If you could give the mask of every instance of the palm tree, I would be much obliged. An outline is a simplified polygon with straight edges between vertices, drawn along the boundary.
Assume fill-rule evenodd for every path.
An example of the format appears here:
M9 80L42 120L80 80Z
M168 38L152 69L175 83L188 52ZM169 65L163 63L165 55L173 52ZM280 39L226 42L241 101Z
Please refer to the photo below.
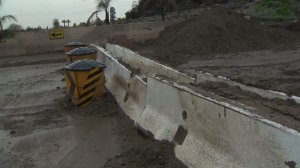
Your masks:
M97 10L93 12L88 19L86 23L91 23L91 20L95 15L97 19L98 15L98 13L102 10Z
M69 24L72 22L69 20L70 19L66 20L66 22L68 25L69 28Z
M65 24L67 21L66 20L62 20L62 22L64 25L65 28Z
M17 20L14 16L10 15L6 15L4 16L0 16L0 44L2 41L2 36L3 28L3 24L4 24L9 21L15 21L16 23ZM1 4L1 0L0 2Z
M0 30L3 30L3 24L9 21L15 21L16 23L17 19L12 15L8 15L4 16L0 16Z
M108 12L110 4L112 0L98 0L97 9L100 10L104 10L105 12L105 22L108 26L109 22L109 12Z
M145 9L151 5L149 4L158 4L160 9L160 12L162 17L162 21L166 20L165 19L165 13L168 7L171 7L177 11L178 10L177 7L176 0L145 0L143 6L144 10Z
M0 16L0 44L2 41L2 36L3 28L3 24L4 24L9 21L15 21L16 23L17 19L12 15L6 15L4 16ZM0 0L0 7L2 4L2 0Z

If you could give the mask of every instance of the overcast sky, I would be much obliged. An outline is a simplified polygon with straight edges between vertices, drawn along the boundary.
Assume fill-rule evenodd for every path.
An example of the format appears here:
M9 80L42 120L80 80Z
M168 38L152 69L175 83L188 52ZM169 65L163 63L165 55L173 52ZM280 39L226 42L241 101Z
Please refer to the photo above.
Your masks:
M0 16L9 14L13 15L18 19L18 23L25 28L29 26L34 27L40 26L45 27L47 26L52 27L52 21L55 17L60 20L66 19L65 20L69 19L72 23L86 22L91 13L96 10L97 0L2 0L4 5L0 7ZM125 12L131 9L132 3L135 0L113 0L111 6L115 7L117 17L125 17ZM103 21L104 17L104 12L101 12L100 17ZM9 25L5 25L6 28Z

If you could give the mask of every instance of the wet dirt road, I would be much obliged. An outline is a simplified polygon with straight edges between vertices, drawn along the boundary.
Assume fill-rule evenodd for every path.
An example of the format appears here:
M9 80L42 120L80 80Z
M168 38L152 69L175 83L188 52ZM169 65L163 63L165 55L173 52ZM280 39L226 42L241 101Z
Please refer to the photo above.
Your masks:
M173 145L165 142L158 142L146 137L140 136L133 123L122 111L109 93L103 98L94 102L88 107L81 109L73 106L65 95L65 88L63 78L62 69L66 63L32 64L27 63L24 65L0 67L0 168L51 168L55 167L68 168L76 168L127 167L186 167L174 157Z
M63 62L58 64L51 64L31 65L5 68L1 68L1 93L0 97L1 101L0 126L1 130L0 134L1 140L1 155L0 160L2 167L85 167L98 167L105 164L106 160L119 152L119 147L116 142L116 137L110 133L113 127L113 121L104 118L100 116L77 116L66 109L61 108L61 104L69 103L67 99L63 99L64 95L64 85L62 72L58 70L65 66ZM98 112L101 113L101 108Z

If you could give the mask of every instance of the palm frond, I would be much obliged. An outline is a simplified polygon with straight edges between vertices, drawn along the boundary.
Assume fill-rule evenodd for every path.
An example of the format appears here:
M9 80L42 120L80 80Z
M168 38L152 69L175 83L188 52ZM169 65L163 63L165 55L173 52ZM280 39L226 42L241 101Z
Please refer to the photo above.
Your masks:
M3 30L3 24L4 24L9 21L15 21L16 23L17 19L12 15L8 15L0 17L0 30Z
M87 21L87 23L90 22L91 19L94 15L98 15L96 14L98 13L102 10L97 10L93 12L90 16Z
M0 23L4 24L5 23L9 21L15 21L16 23L17 19L12 15L8 15L0 17Z
M112 0L98 0L97 9L108 9Z

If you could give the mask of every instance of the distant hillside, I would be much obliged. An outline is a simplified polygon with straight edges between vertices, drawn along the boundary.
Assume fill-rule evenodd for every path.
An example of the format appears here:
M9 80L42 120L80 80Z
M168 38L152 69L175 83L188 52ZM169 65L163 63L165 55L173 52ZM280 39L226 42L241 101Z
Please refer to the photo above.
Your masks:
M164 15L171 12L188 10L197 8L210 6L218 4L222 4L227 6L230 8L238 10L246 11L246 13L254 17L258 18L276 20L289 20L296 19L297 14L300 15L300 0L170 0L140 0L137 4L133 5L132 9L126 13L126 19L137 19L143 17L158 15ZM164 3L166 2L174 2L172 3ZM173 5L176 4L176 6Z
M129 19L136 19L140 17L143 17L156 15L161 14L161 10L162 6L159 4L165 0L139 0L138 4L133 5L132 9L126 13L126 18ZM253 1L254 0L170 0L173 2L177 5L176 8L178 11L187 10L191 9L198 8L201 6L208 6L218 4L229 4L234 7L239 7L245 3ZM167 11L165 12L171 12L175 11L175 9L170 3L162 7Z

